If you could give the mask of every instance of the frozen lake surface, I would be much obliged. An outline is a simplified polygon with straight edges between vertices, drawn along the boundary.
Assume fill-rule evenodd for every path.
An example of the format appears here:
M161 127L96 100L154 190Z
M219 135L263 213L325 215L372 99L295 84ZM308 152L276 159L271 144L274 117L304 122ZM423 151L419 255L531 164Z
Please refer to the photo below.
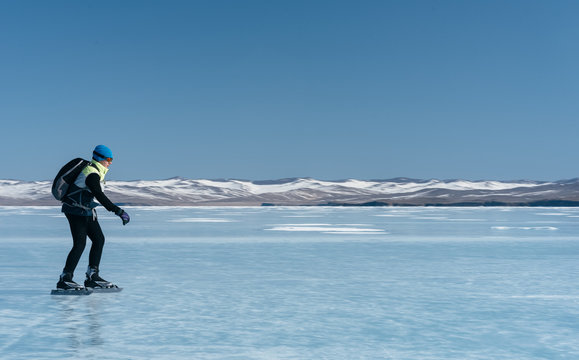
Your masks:
M579 359L579 208L374 208L290 207L238 208L127 208L133 219L125 228L117 217L100 210L100 222L107 237L100 275L124 288L122 293L81 296L50 296L71 245L67 221L57 207L30 208L0 207L0 359L555 359ZM74 277L82 282L87 264L88 245Z

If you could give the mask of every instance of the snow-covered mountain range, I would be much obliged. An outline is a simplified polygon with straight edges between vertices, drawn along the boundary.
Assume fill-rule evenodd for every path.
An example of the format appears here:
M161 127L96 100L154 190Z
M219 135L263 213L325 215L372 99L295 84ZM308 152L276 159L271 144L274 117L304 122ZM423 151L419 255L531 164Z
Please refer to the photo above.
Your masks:
M384 180L360 180L352 179L336 181L327 181L308 178L297 178L268 181L187 179L178 177L165 180L147 181L107 181L104 192L116 203L127 205L168 206L182 206L235 205L244 206L273 205L562 205L579 205L579 178L552 182L530 181L525 180L517 181L422 180L403 178ZM36 181L0 180L0 205L27 205L38 206L59 204L50 194L51 181Z

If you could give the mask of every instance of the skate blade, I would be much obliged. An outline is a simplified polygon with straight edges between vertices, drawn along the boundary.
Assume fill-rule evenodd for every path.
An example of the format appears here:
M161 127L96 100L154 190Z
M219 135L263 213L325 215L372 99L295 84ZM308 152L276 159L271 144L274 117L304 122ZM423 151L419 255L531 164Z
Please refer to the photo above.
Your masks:
M120 292L124 289L114 286L114 287L106 288L90 288L88 289L92 289L94 293L109 293Z
M59 289L51 290L51 295L89 295L93 293L93 290L89 288L86 288L82 289Z

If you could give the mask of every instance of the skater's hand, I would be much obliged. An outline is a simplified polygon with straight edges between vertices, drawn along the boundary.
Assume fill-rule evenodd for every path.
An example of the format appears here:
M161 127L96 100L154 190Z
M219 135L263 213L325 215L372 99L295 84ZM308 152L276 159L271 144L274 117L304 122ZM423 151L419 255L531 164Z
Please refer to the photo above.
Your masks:
M120 217L124 225L128 224L130 220L130 216L124 210L120 209L119 210L116 214L117 215Z

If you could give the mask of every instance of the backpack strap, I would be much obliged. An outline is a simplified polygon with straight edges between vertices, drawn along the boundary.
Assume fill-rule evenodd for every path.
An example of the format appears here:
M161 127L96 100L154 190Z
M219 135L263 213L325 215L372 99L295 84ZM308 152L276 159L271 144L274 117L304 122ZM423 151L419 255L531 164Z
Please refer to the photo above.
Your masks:
M66 194L63 198L62 202L74 207L77 207L86 210L93 210L92 208L85 206L75 201L68 196L72 195L86 190L88 189L81 188L77 190ZM91 162L86 166L93 166L98 172L98 168L97 165Z

